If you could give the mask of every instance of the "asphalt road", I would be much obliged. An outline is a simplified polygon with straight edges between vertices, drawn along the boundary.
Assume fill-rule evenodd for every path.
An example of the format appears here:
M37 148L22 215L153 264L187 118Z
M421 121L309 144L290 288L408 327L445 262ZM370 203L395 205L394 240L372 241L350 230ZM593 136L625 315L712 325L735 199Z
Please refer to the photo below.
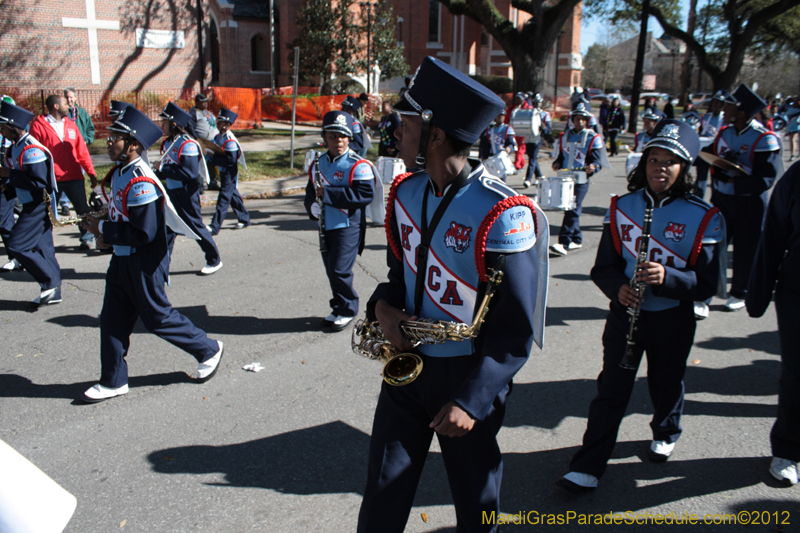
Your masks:
M77 233L71 229L58 229L55 240L63 277L63 303L31 313L27 305L39 291L26 272L6 273L0 281L0 321L3 339L0 354L0 436L78 498L78 507L65 532L354 532L366 474L368 440L380 381L380 365L351 353L349 332L331 334L318 331L319 318L328 313L329 290L319 254L315 226L304 214L300 196L247 202L254 225L238 232L231 217L217 239L225 267L211 278L196 275L204 261L199 246L184 238L177 243L168 295L174 306L227 347L220 373L204 386L189 381L196 368L194 359L136 325L129 356L131 393L96 405L78 405L72 401L99 378L99 320L108 256L77 251ZM546 513L593 513L626 512L699 516L757 511L761 526L723 525L702 527L710 531L799 531L800 488L780 488L769 475L769 432L775 412L779 359L774 309L758 320L723 311L722 300L714 299L710 318L699 324L687 374L684 433L670 462L655 465L647 460L651 406L642 369L610 466L595 493L576 499L554 485L579 445L601 363L601 336L608 301L588 279L610 194L624 192L622 157L613 160L615 172L593 178L582 220L586 237L583 249L564 258L552 258L545 350L536 349L518 375L499 440L505 455L502 512L525 514L527 523ZM455 532L455 517L438 445L434 442L407 528L409 532ZM385 275L385 238L380 226L368 229L366 250L356 266L356 286L364 301ZM602 530L600 526L578 526L576 515L562 531ZM241 366L257 361L266 368L260 373L245 372ZM552 233L557 233L561 213L548 212ZM505 526L506 531L534 531L541 526ZM509 183L520 187L522 176L513 176ZM659 526L635 526L648 532ZM776 518L787 523L775 529Z

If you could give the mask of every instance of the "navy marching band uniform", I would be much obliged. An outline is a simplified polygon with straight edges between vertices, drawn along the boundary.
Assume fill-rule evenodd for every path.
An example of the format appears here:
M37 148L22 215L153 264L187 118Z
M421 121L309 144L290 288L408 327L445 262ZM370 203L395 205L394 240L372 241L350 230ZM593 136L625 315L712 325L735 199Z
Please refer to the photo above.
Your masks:
M715 139L720 130L725 126L725 113L718 107L716 114L710 110L701 117L698 133L702 140L710 138ZM695 182L695 188L693 192L700 197L703 198L706 188L709 169L709 165L701 159L697 159L695 163L697 178ZM731 94L724 90L719 90L712 96L712 109L732 99Z
M382 385L372 429L368 476L359 518L358 533L403 532L434 432L429 424L442 407L453 401L476 421L464 437L438 436L456 510L459 531L496 531L497 525L481 521L481 513L498 512L502 459L495 437L502 424L511 379L527 360L534 340L541 346L547 281L547 221L532 201L486 173L479 161L467 160L459 177L440 192L426 170L395 179L390 193L387 220L389 282L380 284L368 303L367 318L375 321L375 305L382 299L395 308L426 318L471 323L487 280L487 266L502 269L504 273L478 338L461 342L449 341L439 345L423 345L414 350L424 360L424 368L415 381L403 386ZM438 60L426 57L415 78L415 82L394 109L402 114L433 115L432 123L460 142L473 143L504 105L492 92ZM447 199L451 199L433 233L422 270L423 256L416 256L428 220ZM415 302L417 275L423 280L420 303ZM424 134L419 146L426 146Z
M158 175L165 179L167 192L179 215L199 238L198 243L205 254L206 266L201 270L201 274L212 274L221 268L222 264L219 252L210 232L202 220L198 177L202 174L207 178L207 171L199 143L190 134L180 133L166 139L162 144L161 150L163 155ZM161 114L161 118L170 121L180 127L185 128L191 123L191 115L170 101ZM175 234L168 231L170 255L174 246Z
M712 188L711 203L721 211L726 220L728 241L734 242L733 273L730 291L731 300L726 304L729 311L743 308L753 260L762 230L762 224L768 196L768 191L782 172L781 150L779 138L754 119L754 115L767 105L763 100L743 84L732 95L739 105L739 112L744 112L747 117L746 125L739 132L733 123L722 128L714 142L707 150L742 167L748 175L733 177L716 168L712 169Z
M366 228L365 208L372 203L375 189L375 180L379 180L377 172L370 162L361 158L350 149L334 159L328 151L319 157L319 169L324 187L322 202L324 211L324 233L327 249L321 252L332 293L330 304L332 312L322 323L323 327L333 326L334 330L341 330L358 314L359 298L353 286L353 267L358 256L363 250ZM351 116L341 111L330 111L323 119L323 133L329 131L340 132L352 138L352 126L355 122ZM306 189L305 206L310 218L318 220L319 214L315 212L315 178L316 164L309 167L309 182Z
M104 242L113 245L113 254L107 274L103 306L100 317L101 335L101 375L99 383L88 390L81 399L92 404L128 392L128 375L126 359L132 331L139 317L148 330L193 356L198 362L198 380L207 381L216 372L222 353L222 343L212 339L171 306L164 289L169 274L168 227L192 238L196 237L175 211L157 177L139 156L133 161L117 166L112 177L109 204L109 220L102 222L99 228ZM128 134L140 142L144 151L161 136L161 129L135 108L129 106L109 130Z
M10 257L16 260L41 286L41 295L32 302L37 306L57 303L61 301L60 287L61 283L60 268L55 255L51 225L44 196L51 197L57 189L50 152L24 130L33 117L32 113L4 100L0 106L0 122L8 127L14 127L21 131L20 137L5 151L5 165L10 175L4 182L15 189L16 197L23 207L16 223L11 227L6 241ZM10 206L13 211L13 199Z
M582 170L591 165L595 165L595 172L608 165L605 153L605 148L602 136L587 126L577 133L572 126L560 135L558 142L558 154L555 161L564 170ZM582 235L580 227L580 217L582 210L582 203L588 191L590 183L587 179L586 183L574 185L575 203L575 209L565 211L558 239L557 253L565 255L568 250L578 248L582 245ZM592 116L581 102L570 114L570 121L576 116L582 116L588 119ZM574 146L574 155L571 161L569 156L570 146ZM587 178L594 174L587 173ZM561 247L566 251L562 254Z
M358 119L358 112L361 108L361 103L355 98L348 95L342 103L342 110L350 114L353 120L351 128L352 132L351 138L350 149L362 158L365 157L372 145L365 127Z
M800 298L800 279L797 274L800 270L800 163L794 163L777 183L770 199L765 219L764 230L756 252L747 292L746 303L749 316L762 317L774 295L780 341L781 363L781 374L779 382L777 416L770 435L770 439L773 458L770 471L775 478L790 484L798 484L798 471L797 464L800 459L800 328L800 312L797 303Z
M479 157L483 160L496 155L505 150L508 152L514 152L518 149L515 137L515 132L512 126L501 122L497 123L493 122L485 131L480 140L479 147Z
M662 264L666 273L661 285L647 285L634 337L635 343L634 353L639 361L643 353L647 353L648 385L655 413L650 424L653 436L649 454L653 461L660 462L668 458L682 431L680 424L684 398L683 378L696 327L692 301L707 298L724 289L725 249L725 231L724 220L718 210L694 196L667 192L666 196L657 201L648 185L626 195L613 198L604 222L603 232L591 278L611 301L602 340L604 352L602 371L597 379L598 394L590 403L587 427L582 446L572 459L569 473L557 483L571 492L585 492L596 487L599 478L603 475L616 443L618 429L623 418L636 380L636 371L618 366L625 353L629 322L628 308L619 302L620 288L632 279L637 265L638 245L646 208L653 207L647 260ZM680 121L665 119L656 126L647 148L656 147L668 150L689 162L699 153L699 139L691 126ZM642 170L648 151L633 176Z
M250 224L250 217L238 189L238 166L241 162L246 169L244 154L238 141L232 131L229 130L216 136L213 142L222 148L224 154L215 154L210 161L219 169L220 177L220 187L215 214L209 227L212 235L218 233L226 216L229 206L233 209L238 221L237 227L241 229ZM217 123L226 122L231 127L239 115L234 112L222 107L217 118Z

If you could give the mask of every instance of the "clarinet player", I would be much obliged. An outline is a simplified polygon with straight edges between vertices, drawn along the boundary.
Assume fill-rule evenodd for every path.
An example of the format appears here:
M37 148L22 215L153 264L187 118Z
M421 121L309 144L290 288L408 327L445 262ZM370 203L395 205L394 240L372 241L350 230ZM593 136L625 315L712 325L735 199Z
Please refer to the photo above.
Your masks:
M648 386L655 413L650 424L653 438L648 451L651 462L663 462L669 458L680 435L684 393L683 379L696 328L692 302L709 298L719 291L724 293L725 241L724 219L717 209L690 194L692 184L688 170L700 150L699 137L688 124L675 120L662 120L656 127L639 163L629 177L628 194L613 198L604 222L603 232L591 278L611 301L602 340L604 351L602 371L597 379L598 394L591 402L582 446L572 459L568 473L557 482L559 486L574 493L584 493L596 488L616 444L617 434L631 395L641 357L646 352ZM638 242L648 240L642 231L644 215L648 208L653 208L647 254L637 262ZM634 342L632 369L620 366L630 331ZM640 301L636 290L641 283L645 284L644 296ZM638 314L637 324L629 321Z

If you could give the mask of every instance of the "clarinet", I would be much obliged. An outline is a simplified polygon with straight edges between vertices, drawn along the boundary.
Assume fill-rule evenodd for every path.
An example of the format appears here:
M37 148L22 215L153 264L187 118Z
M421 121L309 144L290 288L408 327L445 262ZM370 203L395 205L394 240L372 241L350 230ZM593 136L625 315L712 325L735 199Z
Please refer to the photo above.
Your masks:
M320 252L327 252L327 246L325 234L325 207L323 203L323 198L320 197L315 200L320 209L319 220L319 248ZM316 152L314 163L314 183L316 188L323 186L321 175L319 167L320 152Z
M635 343L634 336L644 297L646 284L638 281L637 276L638 271L641 264L647 261L647 255L650 236L650 229L652 218L653 207L648 207L645 212L643 226L638 249L637 261L633 276L628 284L636 291L638 299L638 305L628 306L627 311L630 316L629 323L629 330L626 340L626 347L623 359L620 361L619 366L624 369L632 370L636 370L639 366L641 355L637 358L634 352Z

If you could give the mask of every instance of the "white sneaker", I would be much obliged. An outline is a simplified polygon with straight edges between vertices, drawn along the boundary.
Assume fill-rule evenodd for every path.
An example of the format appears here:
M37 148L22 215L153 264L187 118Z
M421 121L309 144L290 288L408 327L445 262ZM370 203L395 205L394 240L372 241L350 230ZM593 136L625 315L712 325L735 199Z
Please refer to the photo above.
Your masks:
M525 180L523 183L523 187L525 188L529 188L531 184L532 183L528 180Z
M569 251L580 249L582 246L582 244L580 243L570 242L567 247L566 249Z
M128 393L129 391L128 383L118 388L110 388L103 386L98 383L88 389L80 399L81 400L87 403L95 403Z
M694 315L696 320L703 320L709 317L709 309L708 305L704 302L700 301L700 302L696 301L694 304Z
M353 321L355 317L337 316L333 322L332 327L333 331L340 331L346 328L349 324L349 323Z
M776 479L788 485L794 485L798 483L798 465L793 461L777 457L773 457L769 470L771 475Z
M652 462L665 462L669 458L673 451L676 443L669 443L665 441L657 441L655 440L650 443L649 456Z
M246 228L249 224L246 224L242 222L238 222L235 227L237 228L235 229L242 229Z
M219 351L209 359L203 362L198 363L197 378L198 382L203 383L211 379L217 372L224 349L223 342L218 340Z
M598 484L598 478L590 474L575 472L570 472L557 481L557 485L571 492L578 494L588 492L595 489Z
M745 300L730 296L725 305L725 306L728 311L738 311L745 307Z
M21 265L16 259L12 259L0 267L0 271L5 272L9 272L22 269Z
M204 267L201 269L200 274L203 275L210 275L216 272L220 269L221 269L223 265L222 261L220 261L217 265L213 265L213 266L208 264Z
M322 326L320 327L328 327L332 326L338 317L335 314L331 313L321 321L320 325Z
M565 256L568 254L567 249L561 244L559 243L555 243L557 244L554 244L549 247L552 252L558 255Z

